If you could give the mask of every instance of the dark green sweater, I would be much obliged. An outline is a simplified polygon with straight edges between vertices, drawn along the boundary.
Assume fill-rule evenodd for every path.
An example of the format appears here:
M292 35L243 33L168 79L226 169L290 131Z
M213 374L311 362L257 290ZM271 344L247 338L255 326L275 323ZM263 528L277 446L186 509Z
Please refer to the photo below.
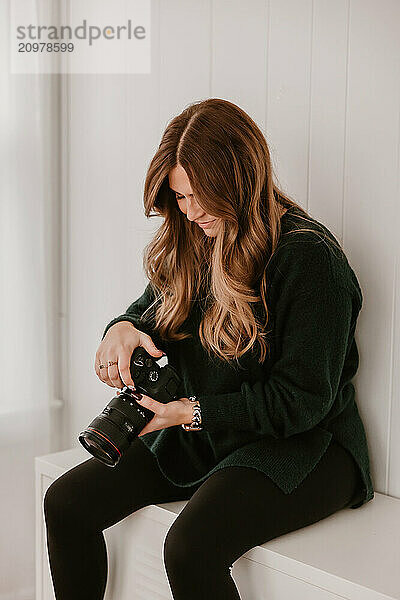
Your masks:
M262 365L257 361L258 351L251 349L239 359L242 370L237 364L227 365L218 357L210 359L200 343L198 329L204 307L200 300L195 300L189 316L180 329L192 333L192 338L176 342L161 339L154 327L153 312L148 320L140 321L141 314L156 298L149 283L142 296L108 324L101 339L115 322L127 320L152 337L157 347L166 352L169 364L176 368L182 379L179 397L197 396L201 407L203 431L186 432L180 425L145 434L140 438L153 452L164 475L175 484L185 487L204 480L217 469L232 465L252 467L266 474L287 494L291 493L317 464L333 438L350 451L360 468L363 483L358 500L351 508L357 508L373 498L374 491L370 475L368 448L364 427L355 402L355 388L351 380L358 369L359 357L354 336L357 318L362 305L362 293L356 276L343 253L321 240L321 233L288 233L293 227L320 228L335 241L333 234L315 218L312 225L298 218L298 208L292 207L281 218L282 231L278 246L267 268L267 297L270 319L267 328L272 330L267 339L271 351ZM263 321L263 306L259 302L255 310Z

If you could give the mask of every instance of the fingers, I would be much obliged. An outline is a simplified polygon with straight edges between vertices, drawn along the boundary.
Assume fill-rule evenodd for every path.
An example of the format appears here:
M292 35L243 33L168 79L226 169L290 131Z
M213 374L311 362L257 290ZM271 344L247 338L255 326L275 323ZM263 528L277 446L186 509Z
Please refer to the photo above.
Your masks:
M135 385L131 375L130 366L132 354L136 347L141 346L152 356L158 359L165 353L156 347L151 337L147 334L138 330L134 330L136 336L132 341L129 337L129 341L134 343L125 344L121 338L117 339L117 344L110 343L96 352L94 368L99 379L108 386L121 389L125 386L132 386L135 390ZM104 357L104 352L111 353L112 351L112 356L108 357ZM114 362L117 364L108 365L109 362ZM130 335L132 330L128 330ZM100 368L101 365L106 367Z
M166 411L168 410L166 405L142 393L142 397L140 400L136 400L139 404L144 406L152 411L156 414L161 417L165 415Z
M101 381L111 387L119 387L114 384L114 383L112 379L110 378L110 374L112 374L115 381L115 370L117 367L117 365L113 365L108 367L99 369L97 371L99 377ZM103 362L100 364L106 364L107 366L107 361L105 363ZM121 387L123 386L118 386Z
M142 332L140 334L140 345L145 348L146 351L152 356L156 358L159 358L164 354L163 351L158 349L154 343L149 335Z
M125 386L124 385L121 380L118 368L118 361L117 364L110 365L107 370L108 372L108 378L111 382L113 387L117 388L121 388Z
M100 380L111 387L122 388L125 386L132 386L135 390L135 385L132 379L130 371L130 362L131 356L129 351L123 351L118 358L110 361L118 363L111 365L106 368L100 368L100 365L108 365L108 360L104 360L100 361L96 356L95 365L95 371Z
M97 375L101 381L111 387L115 387L112 381L109 376L109 370L117 365L110 366L112 367L107 367L108 363L108 360L100 358L100 357L97 351L95 358L94 368Z
M118 363L118 367L120 376L122 381L123 381L124 385L131 386L135 387L131 374L130 369L131 356L128 352L124 352L119 356Z

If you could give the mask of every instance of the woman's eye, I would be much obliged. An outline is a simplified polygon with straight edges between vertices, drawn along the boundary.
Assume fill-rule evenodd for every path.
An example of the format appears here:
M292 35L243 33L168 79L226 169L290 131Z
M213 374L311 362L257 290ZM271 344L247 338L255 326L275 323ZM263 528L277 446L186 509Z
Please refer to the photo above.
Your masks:
M179 200L183 199L183 196L176 196L176 199Z

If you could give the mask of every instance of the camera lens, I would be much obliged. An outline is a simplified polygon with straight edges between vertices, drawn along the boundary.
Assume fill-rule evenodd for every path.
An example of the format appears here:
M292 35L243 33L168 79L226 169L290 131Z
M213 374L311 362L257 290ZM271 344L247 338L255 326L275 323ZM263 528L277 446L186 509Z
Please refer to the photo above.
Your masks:
M113 446L111 442L106 440L101 434L88 428L88 430L86 430L79 435L79 440L88 452L89 452L96 458L108 466L115 466L118 464L121 454L119 450Z
M129 447L133 439L139 433L154 414L146 408L141 406L134 401L134 393L122 392L118 396L114 397L104 409L100 415L96 417L84 431L79 434L78 438L87 451L108 466L116 466L125 450Z

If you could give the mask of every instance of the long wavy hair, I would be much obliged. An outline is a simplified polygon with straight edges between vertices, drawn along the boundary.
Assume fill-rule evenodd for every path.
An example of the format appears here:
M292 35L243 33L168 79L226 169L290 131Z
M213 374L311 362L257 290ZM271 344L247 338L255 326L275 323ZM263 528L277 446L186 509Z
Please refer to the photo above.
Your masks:
M155 327L163 339L177 341L190 337L191 333L178 330L188 317L194 300L205 299L208 305L203 311L198 333L202 345L210 355L216 355L226 362L237 360L258 341L261 350L259 361L264 362L268 346L266 338L268 321L266 267L277 246L281 231L280 218L283 209L296 206L306 221L310 215L276 185L267 141L259 128L246 112L236 105L223 99L211 98L192 103L168 123L158 148L149 165L144 186L144 204L146 217L161 216L165 219L144 251L143 266L156 298L146 312L154 308ZM168 173L177 165L181 165L185 170L197 202L206 213L221 218L216 236L210 238L193 222L189 221L178 207L175 193L169 188ZM264 308L265 322L259 322L252 305L261 301ZM314 230L297 228L296 232Z

